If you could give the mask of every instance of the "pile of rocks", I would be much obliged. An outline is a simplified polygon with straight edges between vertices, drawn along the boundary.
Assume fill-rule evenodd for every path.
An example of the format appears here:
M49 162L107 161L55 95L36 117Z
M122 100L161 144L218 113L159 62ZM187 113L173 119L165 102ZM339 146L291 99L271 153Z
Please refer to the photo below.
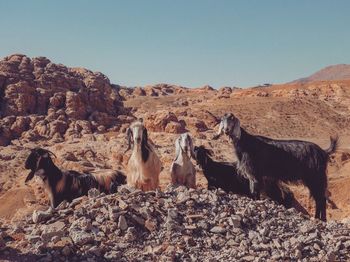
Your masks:
M182 261L230 261L234 260L245 261L284 260L321 261L350 260L350 224L345 223L314 221L292 209L287 209L268 200L257 201L220 191L209 191L205 189L189 190L183 187L169 188L163 192L144 192L126 187L121 188L117 194L109 195L101 194L95 189L89 191L89 195L76 199L70 203L63 202L56 210L37 211L25 221L13 224L2 223L0 243L2 250L0 257L39 259L45 261L70 259L74 261L85 259L92 261L114 260L123 261L167 261L171 260Z

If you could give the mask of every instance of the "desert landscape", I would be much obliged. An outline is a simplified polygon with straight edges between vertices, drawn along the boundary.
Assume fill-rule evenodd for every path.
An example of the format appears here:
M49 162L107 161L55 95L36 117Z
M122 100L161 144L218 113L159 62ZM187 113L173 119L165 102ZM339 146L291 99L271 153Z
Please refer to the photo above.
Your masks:
M226 137L215 141L211 139L216 132L221 116L228 112L234 113L240 120L243 127L253 134L282 139L297 139L315 142L324 149L329 146L329 137L338 135L340 139L339 149L331 157L328 168L328 188L330 201L327 207L328 224L343 223L345 232L337 250L349 250L350 246L350 193L350 66L342 65L327 68L311 76L285 84L257 86L245 89L227 86L215 89L210 86L191 88L166 83L139 87L125 87L111 82L104 74L83 68L70 68L43 57L30 58L21 54L12 54L0 60L0 225L4 233L2 244L8 248L6 255L0 258L10 257L17 259L30 248L23 230L14 230L15 226L23 227L24 221L30 221L35 210L46 210L49 204L47 196L39 177L26 185L24 181L28 173L23 164L31 149L39 146L50 150L58 157L53 160L60 168L71 169L85 173L125 170L131 152L124 154L127 144L125 130L135 119L142 118L164 167L160 175L161 190L166 191L170 182L169 168L175 156L174 142L180 133L189 132L193 138L195 145L203 145L213 150L215 160L236 162L232 143ZM289 185L302 206L311 214L311 222L314 211L314 203L304 185ZM197 165L197 190L205 190L207 181ZM347 252L324 253L328 260L349 259ZM151 249L148 259L156 260L164 253L161 249L154 254ZM25 256L28 260L37 258L35 252ZM316 252L316 261L321 261L322 257ZM283 207L277 206L278 212L283 212ZM281 253L276 260L285 258ZM233 202L238 196L231 196ZM301 255L300 260L306 251L301 251ZM303 216L295 211L295 216Z

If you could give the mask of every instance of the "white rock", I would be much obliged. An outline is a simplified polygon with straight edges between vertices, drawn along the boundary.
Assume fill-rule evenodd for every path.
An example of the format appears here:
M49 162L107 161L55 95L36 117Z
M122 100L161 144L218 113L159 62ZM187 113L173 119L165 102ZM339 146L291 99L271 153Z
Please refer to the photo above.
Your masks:
M122 215L119 216L118 224L118 228L124 231L125 231L128 227L125 217Z

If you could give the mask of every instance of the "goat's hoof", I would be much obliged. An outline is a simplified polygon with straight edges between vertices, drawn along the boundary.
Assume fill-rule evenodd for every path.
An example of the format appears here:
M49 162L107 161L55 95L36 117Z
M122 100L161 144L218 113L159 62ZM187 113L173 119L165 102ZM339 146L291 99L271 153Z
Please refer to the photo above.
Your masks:
M252 199L255 200L260 200L260 195L257 193L252 193Z

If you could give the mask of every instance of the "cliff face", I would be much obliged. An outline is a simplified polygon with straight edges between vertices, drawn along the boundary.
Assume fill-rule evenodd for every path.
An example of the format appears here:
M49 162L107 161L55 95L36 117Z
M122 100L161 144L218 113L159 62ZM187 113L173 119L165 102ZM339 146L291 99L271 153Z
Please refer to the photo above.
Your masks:
M30 58L24 55L15 54L7 57L0 61L0 128L0 145L7 145L12 139L21 138L33 141L43 138L50 139L54 138L58 140L74 136L80 136L85 133L91 133L97 131L102 132L108 129L118 129L122 121L118 121L118 116L126 113L117 90L111 84L109 80L105 75L82 68L69 68L63 65L53 63L45 57Z

